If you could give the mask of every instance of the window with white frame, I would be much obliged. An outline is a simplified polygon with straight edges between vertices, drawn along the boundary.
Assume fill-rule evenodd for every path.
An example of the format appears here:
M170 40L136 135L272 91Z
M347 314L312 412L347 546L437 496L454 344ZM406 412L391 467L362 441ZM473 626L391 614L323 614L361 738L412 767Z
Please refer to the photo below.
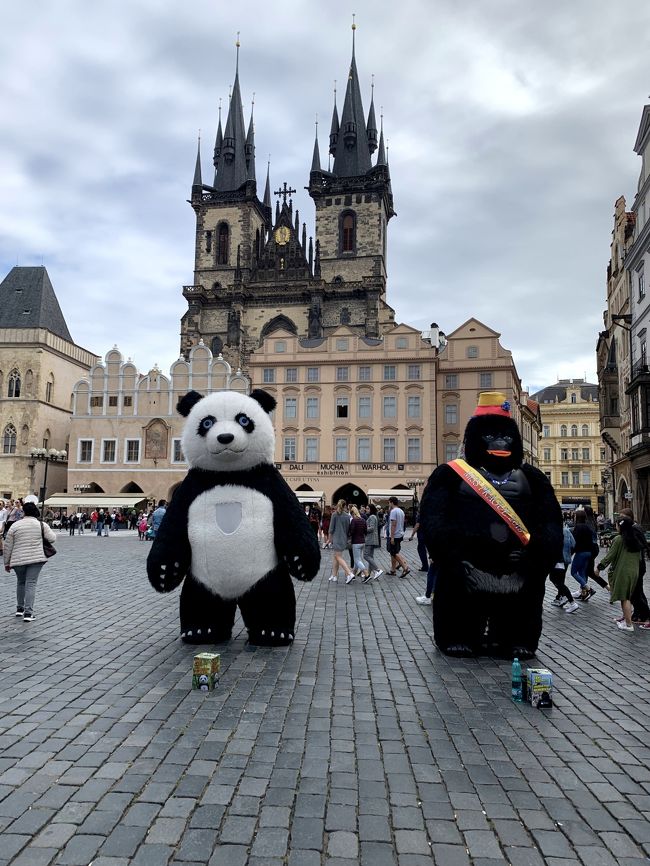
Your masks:
M573 471L571 474L571 479L572 486L579 486L580 482L580 473L577 471Z
M456 459L458 455L458 447L459 447L457 443L445 443L445 462L449 462Z
M583 471L582 474L582 484L584 485L588 485L592 483L591 480L591 472L589 471Z
M307 396L306 399L306 419L319 419L319 396Z
M371 366L367 365L359 366L359 381L371 381Z
M297 397L285 397L284 402L284 416L285 420L290 419L297 419Z
M383 437L383 462L396 462L396 437Z
M296 367L289 367L291 368L286 368L285 373L285 381L288 383L296 383L298 380L298 371Z
M407 366L407 378L410 380L421 380L421 365L417 364L412 364Z
M263 382L266 384L271 384L275 382L275 368L263 368Z
M140 439L127 439L125 443L125 463L135 463L139 462L140 456Z
M565 487L569 485L569 473L567 472L562 472L561 475L561 485Z
M318 437L305 437L305 462L318 462Z
M3 439L3 454L15 454L16 450L17 436L17 432L15 427L13 424L9 424L4 428Z
M548 439L551 435L551 430L550 425L544 423L543 428L543 437Z
M481 372L479 376L479 388L484 389L491 388L493 385L493 376L491 372Z
M358 398L358 419L366 419L371 418L372 414L371 397L370 395L360 395Z
M579 449L577 448L572 448L571 451L571 459L576 462L579 458Z
M348 437L335 437L335 459L337 462L348 461Z
M117 458L117 439L104 439L102 442L102 463L115 463Z
M283 459L286 461L296 461L296 436L289 436L284 438L283 445Z
M456 425L458 422L458 408L457 404L447 403L445 405L445 423L449 425Z
M569 452L568 448L561 448L560 451L560 460L566 461L568 458Z
M80 439L78 445L78 463L91 463L93 454L93 439Z
M590 458L590 449L588 448L583 448L582 451L582 459L587 462Z
M172 438L172 463L178 463L185 462L184 456L182 450L181 438Z
M346 365L345 367L336 367L336 381L340 382L349 380L349 369Z
M581 429L582 433L582 436L585 437L589 436L589 425L587 424L583 424Z
M388 365L384 365L384 372L383 377L385 381L394 381L396 378L396 365L386 364Z
M407 399L407 418L421 418L421 397L418 395L409 395Z
M445 389L458 389L458 374L445 374Z
M307 367L307 382L312 383L319 382L319 367Z
M357 442L357 460L360 462L369 462L371 459L371 441L370 437L358 437Z
M578 426L577 424L573 424L572 426L571 424L571 437L576 438L578 435Z
M349 418L349 398L346 396L337 396L336 399L336 418L341 419L345 419Z
M408 462L419 462L421 459L421 439L418 437L407 437L407 458Z
M543 451L543 459L548 462L551 460L551 448L544 448Z
M560 436L563 437L567 437L568 433L568 430L567 425L561 425L560 430Z
M394 395L385 395L383 398L383 418L397 418L397 397Z

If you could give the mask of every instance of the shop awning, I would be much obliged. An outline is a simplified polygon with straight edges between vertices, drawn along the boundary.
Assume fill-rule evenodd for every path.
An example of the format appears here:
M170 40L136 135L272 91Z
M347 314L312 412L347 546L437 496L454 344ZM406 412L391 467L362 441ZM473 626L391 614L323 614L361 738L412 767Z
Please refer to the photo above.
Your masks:
M294 492L300 503L320 502L324 497L323 491L294 491Z
M56 494L45 501L45 506L53 508L66 508L81 507L86 509L99 508L118 508L133 507L144 502L149 498L144 494L103 494Z
M399 500L406 500L414 498L414 491L405 489L391 489L387 490L369 490L367 495L370 500L387 500L391 497L395 497Z

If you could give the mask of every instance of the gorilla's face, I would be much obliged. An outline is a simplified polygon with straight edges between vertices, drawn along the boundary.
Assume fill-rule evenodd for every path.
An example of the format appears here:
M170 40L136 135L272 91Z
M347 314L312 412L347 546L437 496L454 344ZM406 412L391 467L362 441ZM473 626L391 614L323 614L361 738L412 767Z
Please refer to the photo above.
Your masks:
M523 448L520 433L513 419L496 415L485 415L470 418L465 431L465 456L468 463L477 468L483 467L495 475L502 475L521 465L523 458Z

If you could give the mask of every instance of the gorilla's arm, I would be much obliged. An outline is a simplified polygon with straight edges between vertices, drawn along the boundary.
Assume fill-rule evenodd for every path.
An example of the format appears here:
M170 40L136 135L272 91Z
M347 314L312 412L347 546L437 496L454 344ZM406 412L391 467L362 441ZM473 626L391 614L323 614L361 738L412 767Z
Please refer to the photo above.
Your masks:
M543 472L525 463L522 468L529 482L533 504L532 517L528 519L527 527L531 534L531 539L525 550L525 557L534 568L547 575L554 563L563 561L563 524L561 508L557 500L552 486Z
M434 562L459 561L463 559L463 538L465 534L465 529L452 521L452 507L460 482L459 476L446 465L440 465L431 475L423 493L420 505L420 527L429 553Z

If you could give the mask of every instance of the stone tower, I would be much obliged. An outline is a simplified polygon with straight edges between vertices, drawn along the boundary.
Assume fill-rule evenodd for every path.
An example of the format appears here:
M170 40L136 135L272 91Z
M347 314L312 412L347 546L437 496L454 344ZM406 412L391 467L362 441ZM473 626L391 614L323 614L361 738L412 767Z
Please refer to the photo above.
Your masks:
M376 128L374 100L365 121L355 59L353 38L352 58L340 125L335 105L329 148L335 159L331 171L321 168L317 137L314 146L308 191L316 206L316 241L307 237L307 231L292 203L293 189L284 182L273 210L268 166L263 200L257 196L253 110L246 129L239 80L239 49L225 127L223 129L220 110L214 153L214 178L211 185L203 183L199 143L190 201L196 215L194 284L182 288L189 307L181 321L181 353L185 356L202 339L215 355L221 354L236 368L246 369L249 356L273 330L286 330L304 340L321 340L342 323L368 338L377 338L394 323L394 312L386 303L386 226L393 213L390 179L383 138ZM370 156L378 150L374 167Z

